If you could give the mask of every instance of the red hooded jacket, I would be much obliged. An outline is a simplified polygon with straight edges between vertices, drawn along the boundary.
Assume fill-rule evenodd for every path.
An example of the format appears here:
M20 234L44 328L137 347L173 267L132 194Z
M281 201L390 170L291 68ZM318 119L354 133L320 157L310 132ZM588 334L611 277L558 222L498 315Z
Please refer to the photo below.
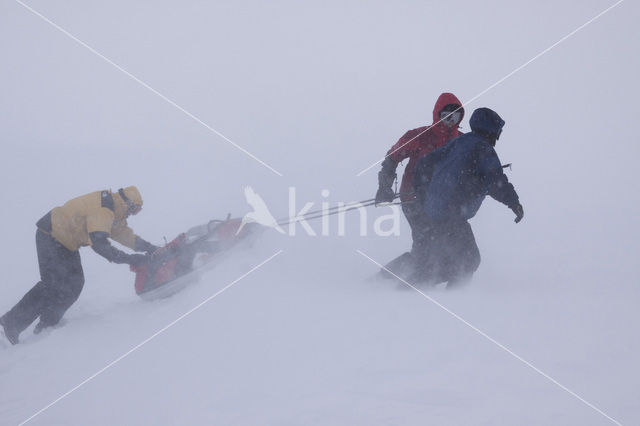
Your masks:
M418 160L432 151L442 146L450 140L462 134L458 129L458 124L452 128L447 127L443 122L440 122L439 113L446 105L453 104L462 105L458 98L451 93L442 93L438 98L435 104L433 112L433 124L430 126L426 126L407 131L391 149L387 153L386 161L391 168L390 172L393 174L399 163L409 157L409 161L406 167L402 178L400 190L400 199L403 201L409 200L413 198L413 173ZM464 117L464 109L460 108L463 119Z

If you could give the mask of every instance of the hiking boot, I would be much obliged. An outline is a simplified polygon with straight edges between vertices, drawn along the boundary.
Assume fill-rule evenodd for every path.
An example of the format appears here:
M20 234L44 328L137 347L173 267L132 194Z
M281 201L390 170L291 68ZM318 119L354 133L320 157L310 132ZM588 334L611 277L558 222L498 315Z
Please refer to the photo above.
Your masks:
M2 325L4 332L4 333L6 337L12 345L16 345L19 341L19 332L15 329L11 328L7 323L4 316L0 318L0 325Z

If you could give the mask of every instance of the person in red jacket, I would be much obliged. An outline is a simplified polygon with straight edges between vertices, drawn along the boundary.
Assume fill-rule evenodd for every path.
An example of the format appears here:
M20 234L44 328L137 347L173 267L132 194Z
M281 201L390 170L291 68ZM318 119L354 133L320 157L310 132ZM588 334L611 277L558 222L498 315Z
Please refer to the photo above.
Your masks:
M403 210L411 229L413 242L411 251L424 250L428 230L422 222L422 216L419 203L415 202L415 197L413 193L413 176L415 167L419 159L440 147L450 140L462 134L459 130L459 125L464 116L464 110L458 98L453 93L443 93L438 97L433 110L433 123L429 126L425 126L407 131L387 153L382 164L382 168L378 175L379 186L376 195L376 203L390 202L394 200L396 196L392 188L393 183L396 178L396 170L399 163L408 158L409 160L403 175L400 188L400 198ZM403 258L406 262L411 253L406 253L397 259Z

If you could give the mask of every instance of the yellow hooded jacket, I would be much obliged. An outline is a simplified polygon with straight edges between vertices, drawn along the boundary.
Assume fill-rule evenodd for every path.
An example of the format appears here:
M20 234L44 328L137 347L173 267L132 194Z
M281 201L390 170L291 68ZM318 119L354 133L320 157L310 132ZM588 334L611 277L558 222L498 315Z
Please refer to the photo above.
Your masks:
M136 236L131 228L129 228L126 220L127 214L127 205L120 195L109 190L104 190L90 193L73 199L67 202L62 206L56 207L39 220L36 226L42 231L48 233L70 251L76 251L81 247L91 245L90 234L94 232L106 232L110 238L131 249L135 249ZM141 207L143 203L140 193L135 186L129 186L123 190L126 197L135 205Z

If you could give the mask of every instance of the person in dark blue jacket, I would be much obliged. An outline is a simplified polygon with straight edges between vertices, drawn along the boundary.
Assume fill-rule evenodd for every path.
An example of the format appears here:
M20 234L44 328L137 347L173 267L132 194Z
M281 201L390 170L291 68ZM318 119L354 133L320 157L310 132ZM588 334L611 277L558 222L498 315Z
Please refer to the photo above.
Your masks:
M410 278L416 281L434 283L447 282L449 287L469 280L480 264L480 254L469 221L477 212L484 199L488 195L509 207L516 215L515 222L519 223L523 216L523 209L513 185L508 181L494 148L505 123L497 113L487 108L480 108L475 110L470 119L471 132L454 138L444 146L423 157L415 168L414 189L422 206L430 237L427 247L423 247L418 262L419 267Z

